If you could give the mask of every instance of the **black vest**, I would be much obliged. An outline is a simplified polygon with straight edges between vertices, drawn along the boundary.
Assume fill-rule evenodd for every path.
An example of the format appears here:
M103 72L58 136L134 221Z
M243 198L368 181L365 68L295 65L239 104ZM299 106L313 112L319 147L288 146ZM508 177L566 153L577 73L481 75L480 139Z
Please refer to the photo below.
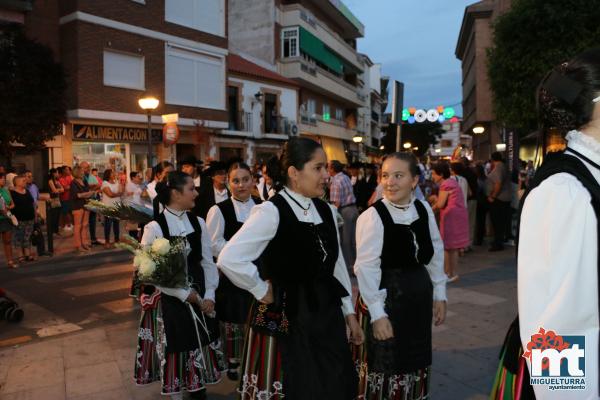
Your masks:
M297 313L300 300L306 301L308 310L314 312L323 307L332 304L341 305L341 298L349 295L345 289L333 274L339 251L339 244L337 238L337 226L328 204L319 199L312 199L323 223L316 225L299 221L291 207L279 192L269 200L276 206L279 212L280 221L275 235L266 248L261 257L261 278L272 280L274 291L280 291L285 294L287 316L293 318ZM320 304L322 302L330 304Z
M381 259L381 269L410 269L420 267L429 264L434 254L434 250L430 235L428 214L426 209L420 200L415 200L414 204L420 217L409 225L395 224L392 217L383 201L379 200L373 205L382 221L384 228L384 238ZM415 238L418 247L418 251L415 245Z
M238 221L237 218L233 202L234 201L231 197L226 200L222 202L217 204L223 216L225 223L224 234L224 238L227 242L233 237L238 230L242 227L243 223ZM261 204L262 200L260 198L252 197L252 199L256 205Z
M576 177L591 195L591 204L597 219L597 234L598 246L600 249L600 186L594 177L584 163L576 157L562 152L556 152L547 154L543 163L536 172L520 202L516 246L516 254L518 255L518 237L520 229L521 213L526 199L529 194L533 190L545 180L553 175L560 173L567 173ZM520 338L519 320L518 315L509 328L502 351L505 351L504 361L504 365L511 373L516 374L519 367L519 360L521 353L522 344ZM522 390L528 395L523 398L533 398L533 391L527 381L526 387ZM600 257L598 257L598 277L600 280ZM600 306L600 293L596 300Z

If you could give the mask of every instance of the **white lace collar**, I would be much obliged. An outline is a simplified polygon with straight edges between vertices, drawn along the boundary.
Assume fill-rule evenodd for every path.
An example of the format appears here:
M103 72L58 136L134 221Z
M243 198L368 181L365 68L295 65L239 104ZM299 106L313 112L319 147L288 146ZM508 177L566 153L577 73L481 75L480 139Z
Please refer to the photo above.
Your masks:
M594 138L582 132L577 130L573 130L567 134L566 139L568 142L568 147L569 147L587 157L592 161L600 163L600 142Z
M284 191L281 192L284 193L291 198L295 199L295 200L307 207L312 203L311 199L301 194L294 191L288 187L286 186Z

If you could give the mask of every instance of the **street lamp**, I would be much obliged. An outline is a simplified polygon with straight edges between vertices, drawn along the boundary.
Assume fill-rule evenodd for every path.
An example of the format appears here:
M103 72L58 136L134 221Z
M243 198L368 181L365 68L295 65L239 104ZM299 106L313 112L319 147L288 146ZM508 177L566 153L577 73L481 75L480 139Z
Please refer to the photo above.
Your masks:
M412 145L410 142L407 142L403 144L403 148L408 150L409 149L413 146Z
M362 143L363 139L362 135L361 135L357 133L353 137L353 142L358 143Z
M138 99L138 103L141 108L147 112L148 147L147 164L147 168L152 168L152 160L153 156L152 145L152 136L151 115L152 111L156 109L159 104L159 100L151 95Z
M485 132L485 127L481 126L474 126L472 130L474 134L481 134Z

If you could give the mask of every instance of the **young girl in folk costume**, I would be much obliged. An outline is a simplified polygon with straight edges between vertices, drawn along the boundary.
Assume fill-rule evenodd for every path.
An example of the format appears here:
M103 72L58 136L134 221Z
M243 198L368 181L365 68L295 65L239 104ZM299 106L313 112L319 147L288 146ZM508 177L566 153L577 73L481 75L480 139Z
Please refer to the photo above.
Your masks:
M357 258L354 268L361 295L358 300L357 307L360 322L365 330L366 341L363 346L355 347L355 358L359 375L359 399L372 400L411 400L428 398L432 357L431 326L433 317L436 326L444 323L446 312L446 276L443 269L444 259L443 246L433 212L426 202L416 199L413 192L418 182L416 158L409 153L393 153L384 158L381 181L383 189L383 199L376 202L359 217L357 224Z
M241 399L300 400L348 400L356 398L356 372L352 362L346 329L350 327L351 339L356 344L362 343L362 334L352 307L350 279L341 253L335 218L335 209L320 199L323 195L327 175L327 161L325 153L318 143L309 139L291 139L286 145L280 160L279 170L271 176L280 191L268 201L254 207L247 221L222 250L218 262L219 268L237 286L251 292L258 302L253 305L242 365ZM260 271L253 262L260 257Z
M572 60L553 68L540 84L537 96L542 132L552 127L566 136L566 149L560 152L548 153L530 181L522 200L517 247L518 267L518 319L513 322L507 336L491 399L596 399L600 398L599 363L599 280L600 262L598 250L600 225L600 47L579 54ZM570 350L585 343L585 355L568 361L569 372L580 370L586 376L569 375L585 382L578 390L555 390L547 384L530 385L530 372L545 375L561 361L550 360L532 365L534 348L544 350L560 341L559 336L570 335L574 340L564 339ZM563 360L563 368L567 366L567 362Z
M211 321L210 315L214 312L215 290L218 284L218 272L212 258L210 237L203 220L193 216L189 211L194 205L194 200L197 195L192 178L181 172L170 172L167 177L156 185L157 197L165 207L155 220L145 226L141 245L151 245L157 238L186 237L186 243L188 276L192 284L188 289L151 286L152 293L148 293L148 286L140 298L143 309L138 337L138 346L136 355L135 378L137 384L146 384L159 380L162 384L162 393L175 399L182 398L182 391L191 392L194 398L206 398L205 385L219 382L223 368L222 354L216 347L218 340L218 330L206 332L205 327L196 320Z
M230 198L212 207L209 211L207 217L207 227L212 239L212 247L214 258L218 257L221 251L248 218L253 207L261 202L260 198L255 198L251 196L253 185L252 173L249 166L239 161L230 166L228 173L229 186L232 194ZM234 285L227 277L221 275L216 293L217 304L216 309L217 317L221 323L221 335L225 353L229 364L228 375L230 379L235 380L239 379L238 367L242 356L244 336L249 313L254 298L249 292Z

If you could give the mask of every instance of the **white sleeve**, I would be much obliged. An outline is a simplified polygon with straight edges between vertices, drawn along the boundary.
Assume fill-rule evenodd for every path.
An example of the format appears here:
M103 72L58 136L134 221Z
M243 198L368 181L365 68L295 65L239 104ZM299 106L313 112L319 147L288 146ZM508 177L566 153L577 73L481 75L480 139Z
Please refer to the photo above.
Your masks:
M210 209L207 215L206 223L208 231L210 235L212 243L212 253L213 257L218 258L219 254L227 242L224 238L225 221L219 207L215 205L210 208Z
M375 208L370 207L361 214L357 220L356 233L357 257L354 267L354 271L357 277L360 294L368 307L371 319L371 322L387 316L384 307L387 294L386 289L380 289L381 277L381 256L383 247L384 233L384 229L383 224Z
M598 286L597 259L598 255L597 230L597 219L590 202L590 194L575 177L561 172L550 177L528 195L522 210L519 238L518 267L518 300L521 338L524 348L541 327L555 332L559 335L585 335L585 361L587 368L596 371L598 364ZM554 399L598 399L598 378L586 379L586 390L573 392L551 391L543 386L534 385L536 398L541 400Z
M275 205L271 202L265 202L252 208L249 217L242 227L230 240L221 251L217 263L222 272L237 286L252 293L256 299L261 299L265 296L268 287L266 282L261 279L257 267L253 262L258 259L275 235L279 224L279 213Z
M145 225L143 235L140 243L144 246L148 246L152 244L157 238L163 238L162 232L159 225L155 220ZM186 301L192 289L174 288L168 288L156 285L155 285L159 290L167 295L175 297L184 302Z
M444 247L434 213L430 205L425 201L420 202L424 205L427 210L429 225L429 229L434 251L434 254L430 262L426 267L433 285L433 301L447 301L446 288L447 276L444 270Z
M334 276L344 287L349 294L348 296L342 298L342 309L344 316L355 313L352 301L352 287L347 267L344 260L341 248L341 244L339 234L339 229L336 229L338 242L338 257L334 269ZM337 215L337 210L334 205L329 205L332 211L334 221L336 221Z
M213 300L215 299L215 291L218 286L219 278L218 270L214 262L212 252L212 243L209 234L203 234L201 241L202 258L201 265L204 271L205 289L204 299ZM202 232L209 233L205 222L202 218L198 218Z

